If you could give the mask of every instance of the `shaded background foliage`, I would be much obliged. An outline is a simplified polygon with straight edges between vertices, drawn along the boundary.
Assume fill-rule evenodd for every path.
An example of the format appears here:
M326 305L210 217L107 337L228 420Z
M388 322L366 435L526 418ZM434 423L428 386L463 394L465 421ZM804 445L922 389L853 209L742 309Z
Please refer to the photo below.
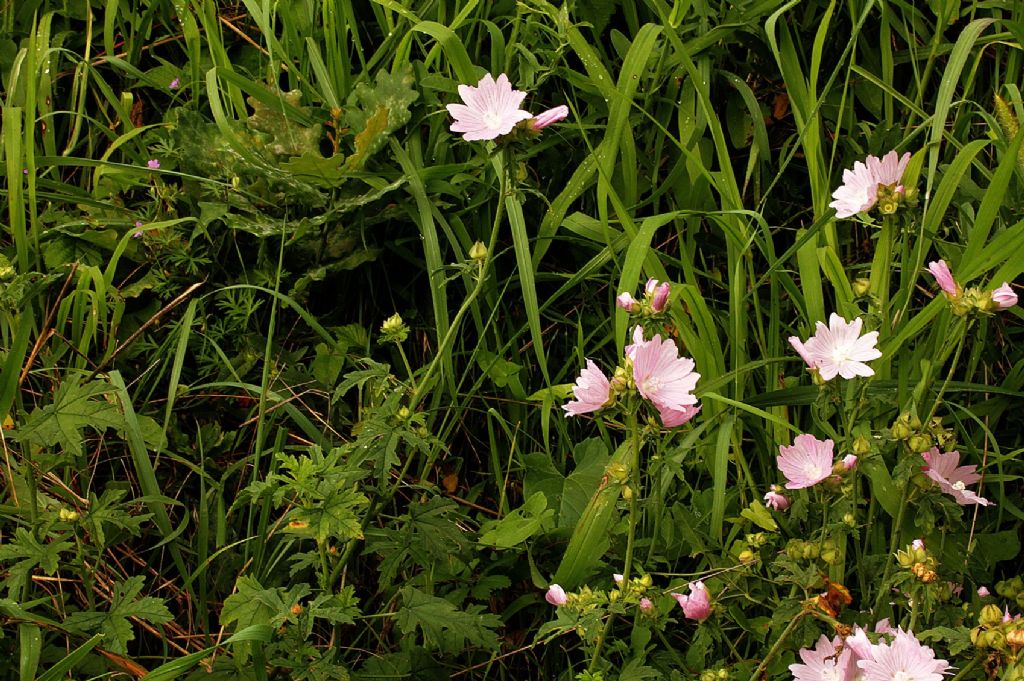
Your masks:
M625 314L611 313L615 295L650 276L675 283L672 329L700 367L703 388L809 430L815 396L784 342L836 310L850 317L860 308L850 281L872 275L876 226L832 220L828 196L852 161L895 148L914 152L922 206L888 268L896 285L891 371L878 384L876 422L937 391L929 376L954 323L919 272L937 251L967 277L1012 281L1021 272L1019 135L1020 9L1015 3L644 2L338 3L176 0L130 3L37 1L8 4L2 14L4 230L0 260L0 416L5 417L3 654L42 671L78 648L77 675L146 670L217 644L222 627L273 626L273 640L240 641L214 665L226 677L347 678L481 676L555 678L581 659L572 641L535 647L534 634L551 613L539 596L621 436L588 422L566 422L557 408L586 355L612 366L625 340ZM695 430L663 442L643 523L649 572L677 575L724 567L740 527L731 520L775 478L774 455L786 429L756 414L708 398ZM989 457L997 509L978 521L968 580L1013 576L996 564L1018 554L1021 355L1017 311L980 326L961 356L944 425L957 431L961 451ZM491 158L451 134L444 106L484 72L507 72L533 112L568 103L570 119L517 150L513 173L522 213L501 227L491 275L448 348L438 349L475 280L463 264L474 241L487 241L500 198ZM659 654L644 656L645 642L624 643L613 653L666 678L686 677L717 661L708 635L674 627ZM738 622L736 656L756 659L772 625L770 611L741 616L740 598L724 606ZM405 357L415 372L436 359L441 370L409 414ZM380 323L397 310L413 330L404 348L376 343ZM623 550L622 522L607 531L607 573ZM942 511L925 509L909 533L943 527ZM771 587L736 582L731 587L765 603ZM1012 111L1000 127L991 99L997 93ZM888 529L880 524L873 545L885 552Z

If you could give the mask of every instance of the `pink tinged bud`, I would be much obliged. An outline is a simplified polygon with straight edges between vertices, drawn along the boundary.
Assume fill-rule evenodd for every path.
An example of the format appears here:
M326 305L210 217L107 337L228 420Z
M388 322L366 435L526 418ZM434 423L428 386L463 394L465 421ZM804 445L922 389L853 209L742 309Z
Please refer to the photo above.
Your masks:
M670 292L670 286L668 282L664 282L656 288L651 299L651 309L655 312L659 313L664 311L667 303Z
M653 294L655 290L659 285L659 281L655 279L651 278L645 283L645 294L649 296L649 295Z
M568 116L569 112L568 107L564 105L561 105L545 111L533 118L530 122L530 127L534 130L538 131L543 129L554 123L564 120Z
M1016 305L1018 301L1018 296L1005 281L1000 287L991 292L991 300L1001 309L1005 309Z
M977 588L977 595L982 598L990 596L990 592L988 588L984 585Z
M628 312L635 312L638 307L638 303L629 292L622 292L616 299L616 306Z
M939 287L949 296L954 297L958 295L959 288L947 264L944 260L939 260L928 263L928 271L934 276Z
M843 468L848 471L856 467L858 460L858 456L851 454L844 456L842 462Z
M148 159L147 164L148 168L153 169L160 169L160 164L159 160L155 159Z
M790 502L786 496L778 491L778 487L776 485L772 485L770 491L764 495L764 501L767 506L777 511L784 511L790 506Z
M915 550L923 550L925 547L923 540L918 538L912 541L911 547Z
M677 601L684 612L685 617L699 622L705 620L710 614L711 610L710 597L705 587L700 580L689 585L690 591L688 595L673 593L671 594Z
M169 85L169 89L174 90L180 87L180 79L176 77L171 81Z
M653 609L653 603L649 598L643 597L639 603L640 610L645 613L650 613Z
M613 578L614 582L618 585L620 585L623 583L624 577L622 574L615 573L614 575L613 573Z
M557 607L563 605L567 602L567 597L565 591L557 584L551 584L545 595L545 599L548 603Z

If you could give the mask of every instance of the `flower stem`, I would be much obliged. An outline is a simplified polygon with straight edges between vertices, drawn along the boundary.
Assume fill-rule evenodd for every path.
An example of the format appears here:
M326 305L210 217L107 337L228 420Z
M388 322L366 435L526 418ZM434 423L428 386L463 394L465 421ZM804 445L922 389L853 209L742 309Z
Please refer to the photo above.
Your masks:
M759 680L771 661L779 651L783 645L802 620L809 612L805 610L800 613L790 622L751 676L749 681L759 681Z

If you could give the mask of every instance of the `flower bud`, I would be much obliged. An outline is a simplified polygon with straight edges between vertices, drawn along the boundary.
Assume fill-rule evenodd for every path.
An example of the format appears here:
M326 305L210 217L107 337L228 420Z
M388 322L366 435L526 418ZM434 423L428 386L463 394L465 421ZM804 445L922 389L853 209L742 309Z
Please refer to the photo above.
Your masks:
M867 295L870 289L870 280L866 278L857 278L852 283L852 289L855 297L859 298Z
M650 305L652 310L657 313L663 312L666 308L670 292L670 286L668 282L664 282L657 286L651 296Z
M909 438L907 443L912 452L919 453L927 451L933 446L933 439L929 434L923 433L916 433Z
M857 457L868 455L871 451L871 443L869 439L863 436L858 436L853 443L853 452Z
M980 625L987 627L994 627L999 625L1002 621L1003 611L995 604L988 604L981 609L978 620Z
M468 254L470 259L478 261L483 261L487 256L488 252L487 247L484 242L477 240L470 249Z
M629 292L622 292L616 299L616 304L619 308L631 313L636 312L639 308L639 304Z
M642 597L639 602L639 607L641 611L646 614L650 614L654 608L653 602L647 597Z
M396 313L383 322L380 330L381 334L381 342L401 343L405 341L408 336L409 330L402 319L400 315Z
M749 549L744 549L746 550L741 551L738 557L739 561L744 564L752 562L755 560L755 556L754 552Z
M900 415L891 427L890 431L893 438L897 440L905 440L913 435L913 430L910 425L908 414L905 413Z
M632 499L634 494L632 487L629 485L624 485L621 491L621 495L624 500L628 501Z
M568 601L567 596L563 588L557 584L551 584L545 595L545 599L548 603L557 607L563 605Z
M856 527L856 519L853 513L848 512L843 515L842 520L843 523L850 527Z
M652 578L649 574L645 574L640 578L640 582L643 587L648 588L652 586L653 582Z

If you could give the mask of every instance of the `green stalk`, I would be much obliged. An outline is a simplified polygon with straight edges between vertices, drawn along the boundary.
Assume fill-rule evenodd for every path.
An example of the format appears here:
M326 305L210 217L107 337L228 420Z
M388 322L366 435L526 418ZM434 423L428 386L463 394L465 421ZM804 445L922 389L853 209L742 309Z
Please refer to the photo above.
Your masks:
M766 670L771 661L779 651L785 642L802 620L809 613L805 610L800 613L790 622L751 676L749 681L758 681L761 677L762 673Z

